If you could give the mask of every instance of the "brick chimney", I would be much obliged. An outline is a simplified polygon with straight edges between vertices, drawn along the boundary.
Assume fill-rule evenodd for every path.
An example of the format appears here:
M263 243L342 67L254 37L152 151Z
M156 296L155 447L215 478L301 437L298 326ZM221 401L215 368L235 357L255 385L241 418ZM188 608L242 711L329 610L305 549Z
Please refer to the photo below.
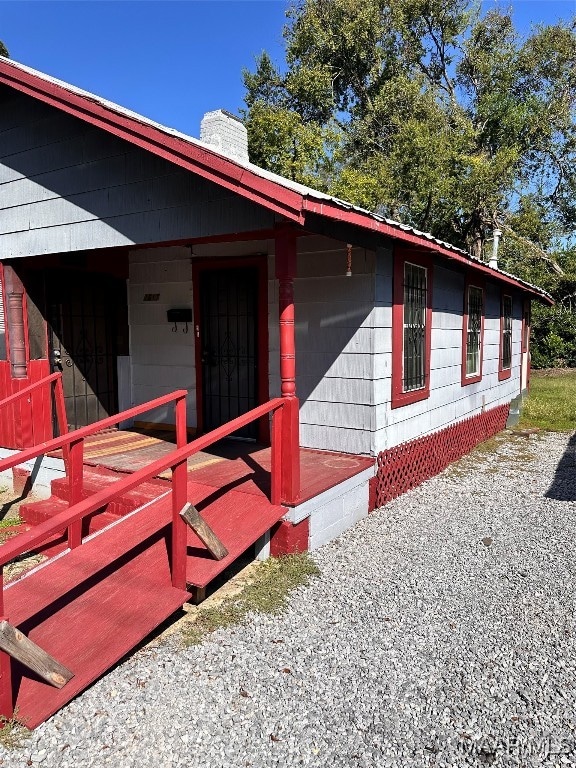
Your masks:
M225 110L215 110L205 114L201 121L200 134L200 140L212 146L218 151L230 158L242 163L249 163L247 131L241 120Z

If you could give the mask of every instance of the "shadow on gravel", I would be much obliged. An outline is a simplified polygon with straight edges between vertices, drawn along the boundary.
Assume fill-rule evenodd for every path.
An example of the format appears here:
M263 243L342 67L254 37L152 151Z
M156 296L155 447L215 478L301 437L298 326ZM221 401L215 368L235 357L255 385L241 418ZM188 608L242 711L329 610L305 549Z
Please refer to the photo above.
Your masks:
M576 500L576 432L570 439L563 455L556 469L553 481L546 494L547 498L563 501L572 501Z

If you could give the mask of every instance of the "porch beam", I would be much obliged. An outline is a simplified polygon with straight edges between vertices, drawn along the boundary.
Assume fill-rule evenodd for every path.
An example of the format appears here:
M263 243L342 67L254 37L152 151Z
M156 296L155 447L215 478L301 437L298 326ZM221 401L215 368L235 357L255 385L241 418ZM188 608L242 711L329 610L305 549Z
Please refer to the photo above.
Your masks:
M282 500L287 503L294 502L298 497L300 489L300 474L299 405L296 393L295 321L294 292L294 280L297 269L297 232L287 227L283 227L277 230L275 238L275 254L276 276L279 281L279 329L281 396L286 400L284 417L282 421Z

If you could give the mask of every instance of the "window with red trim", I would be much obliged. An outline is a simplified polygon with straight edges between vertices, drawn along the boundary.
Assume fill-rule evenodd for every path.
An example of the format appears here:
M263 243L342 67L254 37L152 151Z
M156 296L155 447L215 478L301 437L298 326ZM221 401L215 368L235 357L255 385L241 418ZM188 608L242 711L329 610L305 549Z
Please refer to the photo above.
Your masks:
M503 295L501 301L500 343L499 375L499 379L502 380L510 377L512 365L512 297L508 295Z
M432 308L432 264L430 259L417 253L399 251L395 256L392 344L392 409L427 398L430 393L430 363Z
M462 346L462 385L468 384L480 381L482 377L484 319L484 292L482 286L466 283L465 289Z
M531 304L529 299L525 299L523 306L522 340L522 352L526 354L529 350L530 333L531 323Z

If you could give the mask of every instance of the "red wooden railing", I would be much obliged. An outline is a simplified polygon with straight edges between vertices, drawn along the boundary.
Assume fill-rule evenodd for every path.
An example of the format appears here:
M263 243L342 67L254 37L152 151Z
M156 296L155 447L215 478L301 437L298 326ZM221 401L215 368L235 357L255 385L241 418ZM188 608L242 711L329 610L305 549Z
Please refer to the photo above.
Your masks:
M69 445L68 477L70 493L69 509L0 546L0 576L3 567L14 558L45 542L48 538L67 529L69 547L73 549L82 543L82 520L113 500L168 469L172 470L173 542L172 577L175 586L183 588L185 580L186 528L179 514L186 502L187 484L186 459L250 423L271 413L272 417L271 484L271 500L273 504L288 503L294 500L286 494L287 484L283 483L283 449L285 420L282 418L287 399L277 398L186 444L185 390L180 390L43 443L0 461L0 472L46 453ZM174 401L177 445L173 451L138 471L125 477L86 499L82 500L83 474L83 446L85 438L105 428Z
M9 621L4 612L3 567L17 557L37 547L53 536L67 530L69 549L82 545L82 520L139 485L168 469L172 471L171 576L173 587L185 589L186 581L187 527L180 514L187 501L187 459L191 456L250 423L267 415L272 414L271 481L271 503L277 504L296 500L292 481L294 457L283 455L283 448L287 445L286 432L290 428L291 402L285 398L277 398L186 444L186 390L180 390L43 443L0 461L0 472L50 451L68 447L68 477L70 485L69 508L30 530L20 534L0 546L0 621ZM83 446L85 438L98 431L170 402L174 402L177 446L173 451L138 471L127 476L88 498L82 500L83 466ZM8 718L11 714L10 659L0 650L0 713ZM285 462L288 471L282 471Z
M20 425L23 441L34 443L34 434L35 422L33 410L32 394L40 389L49 385L53 391L57 422L60 435L66 434L68 430L61 373L57 372L43 378L36 382L1 400L0 407L1 418L6 418L6 407L18 405L25 397L30 405L29 413L24 414L21 410L21 419L24 423ZM51 408L44 413L47 423L41 425L41 434L45 435L52 433L52 421Z

